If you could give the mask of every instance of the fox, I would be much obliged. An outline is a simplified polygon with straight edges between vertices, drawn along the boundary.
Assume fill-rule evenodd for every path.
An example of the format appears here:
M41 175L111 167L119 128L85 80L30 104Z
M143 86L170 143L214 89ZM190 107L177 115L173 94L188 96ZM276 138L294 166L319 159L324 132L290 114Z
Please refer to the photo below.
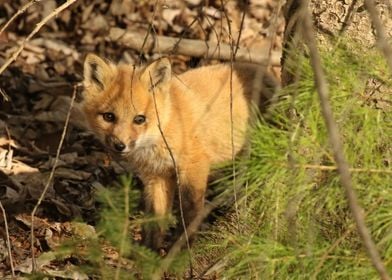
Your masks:
M163 218L171 213L175 194L178 190L182 200L182 212L186 227L203 211L209 173L212 166L230 160L243 148L246 138L251 110L249 102L250 86L243 81L244 71L232 71L232 66L225 64L219 64L195 68L178 75L173 74L170 59L165 56L146 65L136 66L129 64L116 64L94 54L88 54L84 60L83 81L83 95L82 108L89 127L101 142L113 153L125 159L131 169L140 179L143 185L145 212ZM143 238L145 244L154 249L162 248L166 230L164 224L159 224L156 230L148 230Z

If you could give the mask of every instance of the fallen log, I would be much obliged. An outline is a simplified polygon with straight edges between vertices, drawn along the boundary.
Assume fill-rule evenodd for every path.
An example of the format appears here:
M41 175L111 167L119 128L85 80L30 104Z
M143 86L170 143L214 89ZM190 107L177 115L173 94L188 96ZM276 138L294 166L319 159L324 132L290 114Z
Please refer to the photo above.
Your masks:
M231 60L232 49L229 44L204 41L200 40L176 38L164 36L159 36L151 34L146 38L146 35L139 32L131 31L115 27L112 27L109 32L109 39L116 42L133 49L142 52L166 54L175 54L186 55L196 57L203 57L209 59ZM280 61L281 53L276 51L271 52L270 58L269 56L269 48L261 49L256 49L242 48L240 47L237 52L235 58L236 61L246 62L250 62L267 65L280 66Z

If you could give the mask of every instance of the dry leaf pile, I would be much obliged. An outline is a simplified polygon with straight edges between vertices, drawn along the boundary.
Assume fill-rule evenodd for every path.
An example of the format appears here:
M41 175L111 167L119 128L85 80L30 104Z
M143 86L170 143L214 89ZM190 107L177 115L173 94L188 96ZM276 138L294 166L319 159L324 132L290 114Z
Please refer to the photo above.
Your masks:
M276 0L250 0L248 6L240 6L237 1L168 0L163 4L159 1L137 1L127 0L99 1L93 0L77 1L67 9L45 24L31 40L23 41L37 25L65 1L52 0L34 1L24 10L29 1L0 1L0 29L15 15L20 13L0 35L0 65L4 64L17 50L24 43L24 48L16 60L0 76L0 92L2 100L0 106L0 199L8 217L13 259L18 273L31 273L31 261L29 232L30 226L30 214L46 184L53 165L74 85L81 81L84 55L92 51L113 60L134 63L155 58L160 55L131 49L123 42L118 42L109 36L115 27L140 32L141 39L149 32L153 34L218 42L236 42L240 33L239 45L243 47L269 48L266 39L273 38L272 49L279 50L284 26L281 16L273 16L278 12ZM37 256L45 252L40 266L52 271L50 265L53 258L49 253L63 238L73 234L68 221L78 218L94 226L98 212L94 194L95 190L108 185L119 175L126 172L120 165L110 159L102 147L84 127L83 118L75 107L53 179L38 212L35 226L37 241L34 245ZM10 265L5 242L4 220L0 217L0 278L10 274ZM200 59L189 58L183 55L172 56L176 71L181 71L198 63ZM63 274L52 272L53 277L65 278L70 275L64 267Z

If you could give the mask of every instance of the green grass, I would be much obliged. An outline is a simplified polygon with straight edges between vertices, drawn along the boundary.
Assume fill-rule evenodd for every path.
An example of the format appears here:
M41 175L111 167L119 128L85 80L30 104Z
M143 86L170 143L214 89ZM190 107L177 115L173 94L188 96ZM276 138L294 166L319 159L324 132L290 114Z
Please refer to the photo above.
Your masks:
M335 166L313 81L313 74L307 58L295 54L290 64L293 72L299 76L299 80L282 91L280 98L268 120L262 120L255 125L251 134L251 152L249 157L239 159L237 163L237 180L242 186L241 196L238 200L239 212L230 219L222 217L211 230L204 232L196 254L201 258L206 254L217 255L209 262L222 264L217 270L220 276L232 279L376 279L377 275L364 251L349 210L337 171L333 170L323 170L321 166ZM383 59L376 51L364 50L352 43L340 44L321 49L323 65L329 83L330 99L343 142L346 158L353 170L352 177L354 186L365 212L366 222L388 269L392 272L392 176L391 172L392 146L391 108L377 109L368 99L367 81L375 80L390 88L382 97L391 100L392 78ZM228 180L223 185L227 188L232 187L232 181Z

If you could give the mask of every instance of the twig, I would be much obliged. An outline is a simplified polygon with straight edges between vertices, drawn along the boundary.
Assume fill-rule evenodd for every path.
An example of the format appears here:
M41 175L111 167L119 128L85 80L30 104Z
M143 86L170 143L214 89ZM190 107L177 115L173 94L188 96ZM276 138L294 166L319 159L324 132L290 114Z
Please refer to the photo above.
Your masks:
M216 279L214 278L208 278L209 276L214 275L218 275L220 271L224 270L227 263L226 256L222 256L222 257L215 261L211 263L198 275L198 279Z
M277 34L278 26L279 15L281 14L282 4L283 6L282 0L278 0L276 4L273 15L271 17L271 25L268 44L269 42L267 57L267 61L266 65L276 66L275 65L272 64L273 54L273 49ZM264 77L268 69L259 68L256 73L256 77L253 81L252 90L252 100L258 107L261 99L261 94L263 89L263 85ZM278 94L274 94L271 96L267 96L269 105L264 114L264 116L267 120L271 115L271 113L275 104L276 104L278 100Z
M303 165L299 164L295 164L294 167L296 167L308 169L313 169L333 171L338 169L338 166L320 165L305 164ZM349 171L352 172L362 172L377 173L381 173L392 174L392 170L388 170L369 168L349 168Z
M283 39L283 43L282 50L283 48L281 63L282 66L281 75L282 86L285 86L294 83L297 76L299 72L296 70L294 74L290 69L290 61L289 57L292 57L292 50L295 50L296 53L301 52L303 48L302 44L299 44L298 39L299 19L299 7L301 1L293 0L286 0L282 10L284 16L285 22L285 26Z
M231 52L231 46L228 44L207 42L203 40L183 39L179 42L178 38L163 36L148 37L144 43L144 36L138 32L130 31L120 28L114 27L109 30L109 38L117 43L136 50L140 50L143 45L143 50L149 52L167 54L172 54L175 48L179 54L210 59L215 59L230 60ZM275 51L272 52L270 60L268 57L268 50L251 49L245 48L240 48L236 54L236 61L261 63L266 65L269 61L274 66L280 66L280 53Z
M0 208L2 212L4 221L6 238L7 250L8 252L11 269L12 276L13 278L15 277L15 273L13 261L11 248L11 244L10 240L9 233L8 225L6 212L3 206L1 200L0 203Z
M186 242L186 232L190 236L194 234L197 230L199 226L202 222L209 214L213 210L219 205L228 199L228 195L223 195L217 198L209 204L204 207L203 211L199 212L192 222L188 225L187 229L177 240L173 245L165 258L163 259L159 268L153 275L151 280L159 280L163 272L167 270L172 262L173 262L175 257L181 250L181 249Z
M364 2L367 10L368 10L373 26L376 31L376 38L378 46L381 50L386 58L388 64L391 72L392 72L392 49L390 45L388 43L386 35L384 28L380 19L380 16L375 5L373 0L365 0Z
M13 261L11 248L11 244L9 236L9 232L7 218L6 212L2 204L1 200L0 199L0 206L3 216L4 221L6 238L7 250L8 252L11 269L12 276L15 277L15 274ZM10 155L12 155L12 151L11 140L12 140L10 132L8 127L6 123L5 128L5 130L7 135L8 141L8 154L7 158ZM8 166L8 159L7 161L7 168ZM12 157L10 160L12 161Z
M241 20L239 30L239 32L235 46L235 48L233 56L235 59L236 54L239 49L240 41L244 24L246 12L246 7L243 7L243 11ZM245 0L244 5L248 5L248 4Z
M176 178L176 184L178 189L179 205L180 211L181 221L183 228L187 247L190 257L191 255L190 245L189 238L190 234L188 234L184 216L183 205L181 190L180 183L180 179L179 172L176 160L175 161L174 155L171 149L163 132L157 107L155 95L155 86L152 80L151 73L149 73L150 77L150 82L152 86L152 89L154 105L157 118L158 126L158 128L165 144L166 148L167 148L174 167ZM192 265L190 262L190 266L192 267ZM166 268L165 270L162 271L166 271Z
M123 227L121 235L121 239L119 251L119 256L118 261L119 263L116 269L115 276L115 280L120 279L121 264L121 260L124 254L125 241L126 243L127 239L126 237L127 237L129 225L130 204L129 197L129 191L130 185L128 184L125 186L123 186L124 190L124 205L125 203L124 212L124 218Z
M221 35L222 37L222 16L220 20L221 22L220 26L221 28L220 33L219 34L215 27L215 26L210 20L208 16L206 18L205 16L206 22L207 22L212 33L215 35L217 44L216 43L216 47L213 52L214 52L218 51L218 56L220 57ZM199 25L204 33L205 34L205 38L208 38L208 36L202 25L202 24L199 19L198 21ZM207 40L204 40L204 43L207 49L206 55L208 58L209 51L208 51L210 46L208 44Z
M316 267L311 279L317 279L317 275L318 275L323 265L328 258L329 256L340 244L355 228L355 223L351 223L343 234L327 249L321 257L319 262ZM379 205L379 204L382 200L382 198L377 200L367 212L370 213L376 209Z
M321 59L318 52L316 39L314 34L313 27L311 20L311 16L308 10L308 0L302 1L302 8L303 36L309 49L310 59L314 73L316 86L320 101L320 104L327 130L334 157L340 177L340 181L345 191L348 202L350 208L359 233L367 253L370 258L373 265L382 279L390 279L387 271L382 261L375 244L371 236L370 232L365 223L363 215L363 210L359 204L356 194L353 188L349 167L344 157L343 148L338 129L333 117L331 106L329 102L329 95L327 81L322 68Z
M229 33L230 47L230 67L229 86L230 102L229 106L230 118L230 130L231 152L232 169L233 185L233 191L235 211L238 224L236 229L240 230L238 225L240 220L239 212L237 195L236 176L235 148L234 141L234 131L233 108L233 66L235 58L236 53L238 50L238 45L240 41L240 37L242 33L241 28L237 40L237 45L235 46L234 40L232 35L231 22L224 6L223 0L221 0L222 11L225 16L227 23ZM244 14L245 16L245 9Z
M339 35L342 35L347 29L351 23L354 15L358 9L355 7L357 3L357 0L353 0L350 4L348 9L344 20L342 24L342 26L339 32Z
M232 55L230 62L230 78L229 76L230 82L230 107L229 105L230 113L230 126L231 154L233 183L233 188L235 204L235 210L237 218L238 226L239 224L240 218L238 203L237 187L236 178L237 180L236 173L235 147L234 138L234 128L233 107L233 70L234 72L233 66L235 57L235 53L233 50ZM237 51L238 49L238 44L237 46ZM237 227L239 230L239 226Z
M72 110L76 96L77 88L75 84L70 104L66 118L63 130L54 161L49 177L43 190L31 214L31 245L32 263L32 267L33 271L35 270L36 266L34 251L34 221L35 215L47 192L54 176L55 170L56 169L61 150L65 137L69 122Z
M355 226L353 223L332 245L328 248L320 258L320 260L317 265L313 274L311 278L312 279L316 280L319 273L323 265L328 258L331 253L337 248L344 239L346 239L349 234L354 230Z
M63 4L55 9L53 12L48 15L37 24L33 30L24 40L21 44L19 48L12 54L10 58L7 59L0 69L0 76L8 66L14 61L15 61L24 48L27 42L52 18L55 17L61 12L78 0L69 0Z
M154 5L153 16L152 14L151 20L149 24L148 29L145 35L141 46L140 49L138 49L140 53L139 54L139 64L142 64L142 58L145 53L144 50L144 48L147 42L151 32L153 29L153 22L156 15L157 10L158 6L158 1L160 0L156 0L156 1Z
M184 38L185 34L184 30L180 35L180 37L179 37L177 42L176 43L173 47L172 52L171 54L175 54L177 51L177 47ZM197 16L193 21L189 24L188 25L185 29L186 30L190 29L195 22L198 22L200 26L201 25L199 20ZM204 31L205 32L203 28L202 31Z
M3 98L4 101L9 102L10 100L9 96L8 96L2 88L0 88L0 93Z
M0 34L5 31L6 28L20 15L26 12L27 9L31 6L37 2L41 1L39 0L33 0L27 3L14 14L6 23L0 30Z

